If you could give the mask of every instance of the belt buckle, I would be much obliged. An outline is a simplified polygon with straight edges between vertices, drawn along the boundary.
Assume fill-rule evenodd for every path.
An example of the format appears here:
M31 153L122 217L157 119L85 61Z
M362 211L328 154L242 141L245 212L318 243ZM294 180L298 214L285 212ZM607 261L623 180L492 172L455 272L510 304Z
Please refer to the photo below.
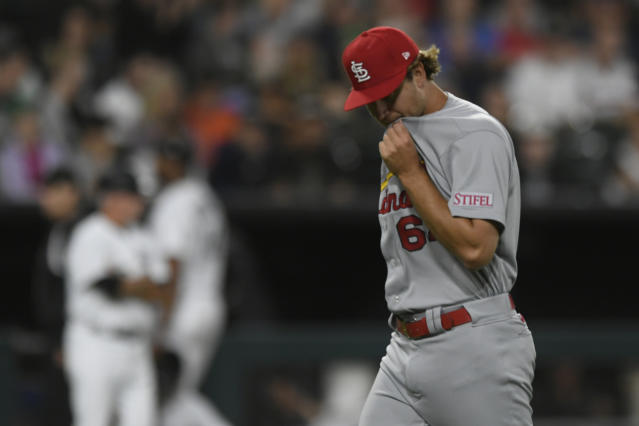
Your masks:
M406 322L398 317L397 317L396 321L396 325L398 321L399 323L399 327L397 327L400 332L406 336L410 338L411 337L409 334L407 327L407 322Z
M394 315L394 326L393 328L405 336L411 338L407 328L407 322L401 319L398 315Z

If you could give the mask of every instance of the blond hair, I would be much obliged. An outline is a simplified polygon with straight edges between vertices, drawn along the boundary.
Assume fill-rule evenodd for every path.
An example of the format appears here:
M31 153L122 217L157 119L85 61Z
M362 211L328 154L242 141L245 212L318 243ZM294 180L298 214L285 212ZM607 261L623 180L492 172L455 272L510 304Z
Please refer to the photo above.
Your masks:
M420 50L418 55L414 62L407 68L407 78L412 81L412 70L416 68L419 64L419 63L423 64L426 74L428 80L433 80L433 77L439 73L441 69L441 65L439 64L438 57L440 51L438 47L433 44L428 49L424 50Z

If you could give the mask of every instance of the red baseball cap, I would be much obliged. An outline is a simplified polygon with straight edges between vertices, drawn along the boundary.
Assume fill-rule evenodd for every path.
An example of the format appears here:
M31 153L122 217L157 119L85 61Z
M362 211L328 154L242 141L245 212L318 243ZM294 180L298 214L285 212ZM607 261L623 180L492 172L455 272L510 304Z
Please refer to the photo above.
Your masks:
M343 66L352 83L352 89L344 105L344 110L348 111L375 101L391 94L401 83L404 79L408 68L418 56L419 49L415 42L404 32L392 27L383 26L372 28L361 33L345 48L342 57Z

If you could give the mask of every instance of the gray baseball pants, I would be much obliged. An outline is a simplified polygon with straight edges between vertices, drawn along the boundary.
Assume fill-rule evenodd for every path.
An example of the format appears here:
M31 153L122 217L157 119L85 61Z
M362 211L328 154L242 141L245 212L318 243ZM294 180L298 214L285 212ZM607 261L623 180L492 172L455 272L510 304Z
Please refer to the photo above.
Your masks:
M532 386L536 354L531 333L522 317L512 308L507 294L462 304L470 314L472 322L455 327L448 331L418 340L412 340L397 332L393 332L378 374L362 411L358 426L507 426L532 425Z

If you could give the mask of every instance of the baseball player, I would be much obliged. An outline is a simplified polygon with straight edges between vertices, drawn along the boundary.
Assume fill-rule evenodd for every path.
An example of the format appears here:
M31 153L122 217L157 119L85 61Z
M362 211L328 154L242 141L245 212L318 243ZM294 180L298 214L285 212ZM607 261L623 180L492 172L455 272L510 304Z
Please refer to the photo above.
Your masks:
M166 290L158 284L167 281L169 271L164 261L155 251L150 239L134 223L144 209L134 178L126 172L114 171L99 179L99 210L80 222L71 236L67 260L67 322L64 339L65 366L71 390L71 403L75 426L110 426L115 418L119 426L157 426L156 385L152 361L152 335L157 319L157 305L166 305Z
M452 426L532 425L531 397L536 353L531 334L509 295L517 274L516 254L520 215L519 175L510 136L501 124L480 107L441 90L432 79L439 70L437 47L422 50L402 31L389 27L376 27L360 34L344 50L342 60L353 87L345 103L345 111L365 105L374 118L387 129L378 148L382 158L379 212L381 247L388 269L385 287L386 301L391 314L389 322L394 331L360 418L360 426L415 425Z
M157 152L156 168L163 186L153 203L149 219L152 232L160 250L170 264L170 285L174 290L175 296L165 332L165 345L179 355L181 371L175 393L167 402L162 419L165 426L199 425L210 426L229 425L212 405L197 391L207 370L216 345L223 331L226 309L222 294L228 245L224 210L221 204L204 181L188 174L191 152L185 143L170 141L159 144Z

